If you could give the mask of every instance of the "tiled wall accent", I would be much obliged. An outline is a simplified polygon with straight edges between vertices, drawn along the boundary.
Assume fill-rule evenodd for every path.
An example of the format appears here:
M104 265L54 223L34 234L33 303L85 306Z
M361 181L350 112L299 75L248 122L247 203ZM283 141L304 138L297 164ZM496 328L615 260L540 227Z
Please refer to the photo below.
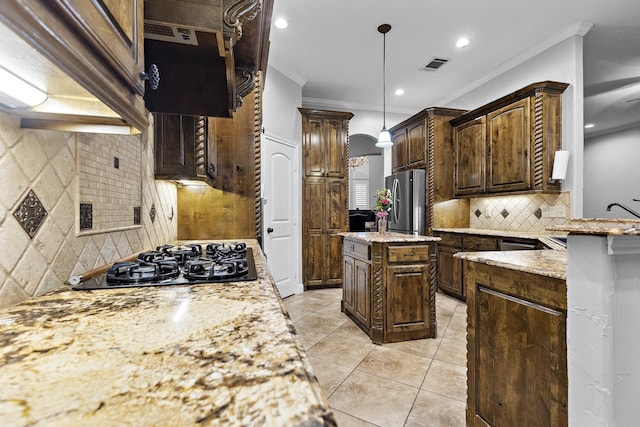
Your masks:
M77 134L77 150L79 177L80 204L92 204L92 226L90 231L113 231L134 225L133 207L141 205L142 172L141 165L142 144L140 136L101 134Z
M470 199L470 227L484 229L529 232L544 232L546 228L552 225L560 225L566 223L571 214L570 199L570 192L565 192L558 194L541 194L510 196L499 196Z
M17 117L0 113L0 243L0 307L8 306L63 285L71 275L80 274L132 254L176 239L176 220L169 218L176 209L177 191L173 183L154 180L153 163L153 140L151 132L133 137L142 149L140 167L142 196L141 212L141 226L126 230L78 236L79 180L76 151L77 134L64 132L21 129ZM42 224L31 238L12 214L32 189L48 212ZM150 219L148 213L153 205L158 213L153 223ZM127 213L133 223L133 207ZM120 155L120 169L124 158ZM97 136L87 135L90 140Z

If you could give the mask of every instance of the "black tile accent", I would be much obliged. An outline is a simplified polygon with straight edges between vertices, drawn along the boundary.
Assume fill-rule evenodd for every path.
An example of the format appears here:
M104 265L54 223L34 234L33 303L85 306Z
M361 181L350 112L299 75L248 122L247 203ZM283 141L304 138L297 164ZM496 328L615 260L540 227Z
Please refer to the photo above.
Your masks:
M501 212L501 215L504 217L502 218L506 218L509 214L509 212L505 209L504 208Z
M117 169L119 169L119 159L118 157L114 157L114 167Z
M141 223L141 207L134 207L134 213L133 217L134 217L133 221L134 225L140 225Z
M92 204L88 203L80 203L80 219L79 217L80 225L80 230L88 230L92 229Z
M474 212L475 216L479 218L481 216L482 212L478 209L477 208Z
M150 216L152 223L154 222L156 215L156 211L155 204L152 204L150 211Z
M14 212L13 215L31 238L35 235L48 213L33 190L31 189Z
M541 208L539 208L534 212L534 216L539 219L541 219L542 215L542 211Z

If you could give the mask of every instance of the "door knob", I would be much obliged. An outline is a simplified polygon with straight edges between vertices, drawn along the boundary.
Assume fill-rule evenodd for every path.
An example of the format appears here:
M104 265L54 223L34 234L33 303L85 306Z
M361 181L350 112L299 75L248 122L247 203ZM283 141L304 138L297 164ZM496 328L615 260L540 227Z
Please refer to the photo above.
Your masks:
M272 233L274 231L273 228L269 227L267 229L267 233Z

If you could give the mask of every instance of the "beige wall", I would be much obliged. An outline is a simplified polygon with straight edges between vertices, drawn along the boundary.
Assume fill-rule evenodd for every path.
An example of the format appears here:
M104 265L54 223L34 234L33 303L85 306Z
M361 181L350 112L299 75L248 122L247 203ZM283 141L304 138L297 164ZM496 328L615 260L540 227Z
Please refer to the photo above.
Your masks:
M140 147L142 191L141 225L124 227L108 232L84 232L80 236L78 219L80 178L77 154L78 134L63 132L20 129L18 118L0 112L0 307L8 306L64 285L69 276L91 270L129 255L176 239L176 214L177 193L174 183L153 180L153 142L151 133L134 136L118 136L118 144L133 144ZM31 238L13 214L31 190L36 194L47 213L39 229ZM83 134L83 140L98 140L98 136ZM155 207L155 220L151 221L151 207Z
M470 202L469 215L471 228L527 232L543 233L548 226L565 224L571 216L571 200L569 191L558 194L541 194L506 196L498 196L479 198L472 198ZM539 208L541 217L535 215Z

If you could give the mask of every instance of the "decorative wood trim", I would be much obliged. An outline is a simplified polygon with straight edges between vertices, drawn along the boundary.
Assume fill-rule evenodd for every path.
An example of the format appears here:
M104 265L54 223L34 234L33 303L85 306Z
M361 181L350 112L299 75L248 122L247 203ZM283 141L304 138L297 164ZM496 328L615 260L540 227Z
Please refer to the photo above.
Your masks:
M384 326L384 299L383 276L384 272L383 263L383 257L380 246L376 245L375 251L372 246L372 280L371 297L372 301L371 314L371 338L374 343L382 343Z
M541 91L552 93L562 94L569 84L565 83L550 81L545 81L534 83L478 108L453 119L450 122L452 126L458 126L499 109L516 101L533 95Z
M538 189L543 187L544 159L544 128L543 101L544 94L540 91L536 91L533 104L532 125L532 139L533 143L532 152L533 156L532 157L533 188Z
M254 101L254 203L255 225L255 236L261 246L262 244L262 238L263 218L261 194L261 144L262 122L262 83L261 81L262 73L258 72L255 77L255 87L253 90L255 103Z
M255 68L251 69L243 68L244 69L236 68L235 78L236 82L235 89L235 106L236 110L242 106L243 102L243 98L253 90L256 86L255 78L256 72Z
M432 235L432 232L434 220L434 212L433 212L435 200L435 187L434 189L435 172L434 156L435 150L435 119L433 114L429 114L427 118L427 147L428 151L427 156L427 172L426 195L427 207L425 229L427 235Z
M205 176L207 172L207 151L206 147L207 141L207 117L203 116L197 116L195 123L195 153L194 151L196 170L196 175Z
M262 6L262 0L236 0L229 3L225 4L223 15L223 19L225 26L225 34L230 34L237 42L242 36L242 25L246 22L253 20L260 11ZM236 43L233 41L232 45Z

